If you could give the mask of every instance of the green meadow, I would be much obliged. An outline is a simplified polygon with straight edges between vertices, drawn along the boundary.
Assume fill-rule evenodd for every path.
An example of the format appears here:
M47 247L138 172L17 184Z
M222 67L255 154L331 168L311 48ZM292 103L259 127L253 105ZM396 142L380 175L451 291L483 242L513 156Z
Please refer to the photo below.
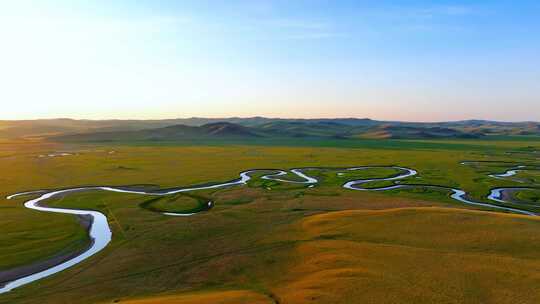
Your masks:
M501 173L517 165L539 168L540 140L520 137L503 137L481 140L311 140L177 143L171 142L140 142L77 144L61 144L38 141L0 141L0 228L0 272L45 261L58 255L85 249L90 239L77 217L35 211L24 208L23 204L30 196L7 200L6 195L29 190L56 189L80 186L133 186L157 189L228 181L238 178L239 172L250 169L287 169L303 167L335 168L331 170L305 170L306 174L321 180L315 187L258 179L260 172L245 186L197 191L161 197L96 191L77 192L53 198L46 202L47 206L98 210L106 215L113 233L112 242L102 251L81 263L60 273L0 295L0 303L205 303L535 303L540 297L540 221L532 217L509 214L463 204L451 199L447 191L419 188L378 192L346 190L341 187L346 180L394 177L399 171L389 168L346 171L338 168L361 166L401 166L417 170L420 175L404 179L401 183L449 186L465 190L475 200L484 201L493 187L540 187L537 170L522 171L511 179L494 179L487 174ZM519 207L538 212L538 191L516 191L512 196L530 205ZM190 217L170 217L159 212L198 212L209 200L214 203L213 208ZM388 181L376 181L363 186L376 187L391 185ZM70 152L69 156L39 157L57 151ZM279 177L293 180L298 177L291 174ZM461 161L476 161L465 166Z

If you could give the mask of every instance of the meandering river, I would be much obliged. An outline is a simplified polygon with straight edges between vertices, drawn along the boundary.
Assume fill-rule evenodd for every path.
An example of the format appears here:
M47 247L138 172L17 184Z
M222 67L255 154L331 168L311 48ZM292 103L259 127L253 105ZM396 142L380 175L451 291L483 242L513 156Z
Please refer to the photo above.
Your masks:
M254 173L267 172L273 173L261 175L261 179L290 183L305 184L310 188L315 186L319 181L304 172L310 170L325 170L325 168L296 168L289 171L272 169L257 169L241 172L239 178L228 182L199 186L195 186L153 191L132 190L128 188L107 186L95 187L81 187L59 190L42 190L18 193L8 196L7 199L29 195L40 195L24 203L26 208L44 212L63 213L86 217L90 219L89 235L92 243L84 252L53 267L13 280L0 288L0 294L60 272L81 262L102 250L108 245L112 238L112 233L105 215L97 211L48 207L43 204L46 200L63 194L85 191L106 191L135 194L161 196L185 192L208 189L214 189L246 184ZM359 191L385 191L394 189L419 187L439 189L451 192L450 198L466 204L491 208L516 213L533 216L538 215L533 212L499 205L509 203L503 197L503 192L517 188L497 188L492 190L487 199L497 203L497 205L484 202L480 202L469 199L466 192L460 189L436 185L400 184L399 181L419 174L417 171L409 168L394 166L385 167L381 166L362 166L349 168L332 168L332 170L339 170L338 175L343 177L347 172L377 168L391 168L397 170L399 173L391 177L384 178L358 179L345 182L342 187L347 189ZM375 188L366 188L361 186L364 184L382 181L392 181L393 185ZM516 174L518 167L501 174L493 174L489 176L496 178L506 178ZM161 214L172 216L191 216L197 213L183 213L165 212ZM290 173L294 175L299 179L291 180L282 178ZM207 210L214 205L210 200L207 204ZM520 165L519 170L525 167ZM524 187L519 189L532 189Z

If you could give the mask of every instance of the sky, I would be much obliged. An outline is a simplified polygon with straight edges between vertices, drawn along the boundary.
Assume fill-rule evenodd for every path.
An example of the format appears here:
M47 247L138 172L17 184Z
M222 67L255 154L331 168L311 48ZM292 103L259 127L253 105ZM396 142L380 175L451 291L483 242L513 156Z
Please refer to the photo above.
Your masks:
M254 116L310 118L335 117L367 117L375 119L415 121L441 121L471 119L485 119L511 121L540 120L540 1L419 1L280 0L212 1L153 1L0 0L0 119L27 119L64 117L94 119L156 119L160 118Z

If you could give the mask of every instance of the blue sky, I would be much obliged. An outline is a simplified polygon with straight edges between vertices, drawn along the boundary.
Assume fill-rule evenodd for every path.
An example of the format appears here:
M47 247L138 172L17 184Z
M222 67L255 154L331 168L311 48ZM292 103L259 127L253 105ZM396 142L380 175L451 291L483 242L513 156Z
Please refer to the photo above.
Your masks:
M0 1L0 67L0 96L4 109L0 114L1 119L64 117L87 118L163 118L196 116L355 117L396 120L437 121L475 118L505 120L540 120L540 3L535 1L256 1L30 1Z

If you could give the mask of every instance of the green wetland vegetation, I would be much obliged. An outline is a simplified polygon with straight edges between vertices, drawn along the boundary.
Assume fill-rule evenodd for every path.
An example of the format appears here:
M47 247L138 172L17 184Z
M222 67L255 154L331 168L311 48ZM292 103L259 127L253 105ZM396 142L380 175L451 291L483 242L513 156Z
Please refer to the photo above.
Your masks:
M103 185L154 189L222 182L236 179L241 171L255 168L284 169L307 167L341 168L360 166L381 166L364 170L304 170L306 174L320 180L314 187L257 178L266 172L257 172L247 185L196 191L160 197L99 191L76 192L46 200L46 206L97 210L106 215L113 234L112 242L102 251L67 270L0 295L0 303L202 303L207 302L242 303L535 303L540 297L540 221L535 217L512 214L464 204L451 199L448 191L417 187L378 192L346 190L341 187L348 180L392 177L400 174L398 170L382 166L402 166L417 170L419 175L400 180L401 184L439 185L466 190L471 199L483 201L494 187L528 187L534 190L512 192L513 206L536 212L540 190L538 176L540 140L520 137L486 139L412 140L339 139L323 141L297 140L285 141L191 142L56 143L37 141L5 141L0 144L1 196L0 272L28 265L36 265L62 254L83 250L89 242L85 227L76 216L28 210L22 204L32 196L5 200L5 196L22 191ZM188 217L170 217L159 212L195 212L204 210L210 200L213 208ZM509 178L492 178L490 174L500 174L518 166L528 168ZM367 188L390 186L392 181L375 181L361 185ZM38 156L66 150L72 155L57 157ZM298 176L289 173L278 178L298 181Z

